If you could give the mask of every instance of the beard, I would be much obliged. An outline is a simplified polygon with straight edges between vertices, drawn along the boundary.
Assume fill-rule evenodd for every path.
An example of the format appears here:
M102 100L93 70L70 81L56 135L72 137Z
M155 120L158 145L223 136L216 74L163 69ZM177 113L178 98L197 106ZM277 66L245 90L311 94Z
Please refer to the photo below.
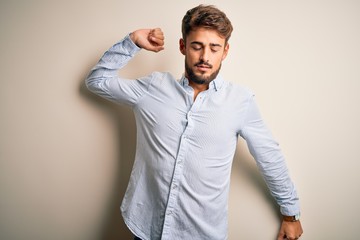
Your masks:
M221 63L219 67L219 68L210 75L208 76L196 75L193 70L189 65L185 58L185 72L189 81L191 81L197 84L208 84L216 78L221 68ZM202 61L199 62L193 65L195 66L200 65L207 65L211 70L213 67L213 66L206 62Z

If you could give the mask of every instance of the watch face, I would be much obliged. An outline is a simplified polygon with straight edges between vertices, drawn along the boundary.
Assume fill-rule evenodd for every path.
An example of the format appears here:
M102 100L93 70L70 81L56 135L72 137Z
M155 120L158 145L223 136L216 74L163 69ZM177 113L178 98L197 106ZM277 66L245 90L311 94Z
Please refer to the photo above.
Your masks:
M300 214L298 214L294 216L294 218L296 221L300 220Z

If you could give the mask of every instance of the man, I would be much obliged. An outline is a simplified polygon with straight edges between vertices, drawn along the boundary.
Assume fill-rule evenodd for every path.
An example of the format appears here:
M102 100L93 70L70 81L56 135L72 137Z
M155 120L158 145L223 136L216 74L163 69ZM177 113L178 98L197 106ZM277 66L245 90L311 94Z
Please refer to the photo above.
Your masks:
M289 176L284 159L277 144L264 124L256 106L253 94L247 89L223 80L219 73L222 61L226 58L229 48L229 40L232 30L231 23L224 13L212 6L200 5L188 11L182 21L182 38L179 43L180 51L185 57L185 73L179 81L168 73L155 72L147 76L134 80L124 79L118 76L118 71L141 49L158 52L164 49L164 35L160 28L135 30L108 50L93 69L86 81L88 89L110 100L130 106L134 111L137 127L137 144L136 157L126 193L122 203L121 210L125 223L138 239L146 240L151 239L227 239L227 207L231 166L239 135L245 139L273 195L279 204L284 217L279 234L278 239L298 239L303 232L299 218L299 203L295 188Z

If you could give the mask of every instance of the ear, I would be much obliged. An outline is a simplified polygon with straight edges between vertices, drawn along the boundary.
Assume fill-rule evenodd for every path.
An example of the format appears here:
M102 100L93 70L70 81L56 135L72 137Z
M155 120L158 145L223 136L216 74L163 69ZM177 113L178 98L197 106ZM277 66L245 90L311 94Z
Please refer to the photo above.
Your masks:
M180 51L184 56L186 52L185 50L187 48L185 47L185 43L184 39L181 38L179 41L179 47Z
M224 49L223 56L222 55L222 59L223 61L226 57L228 53L229 49L229 43L227 43Z

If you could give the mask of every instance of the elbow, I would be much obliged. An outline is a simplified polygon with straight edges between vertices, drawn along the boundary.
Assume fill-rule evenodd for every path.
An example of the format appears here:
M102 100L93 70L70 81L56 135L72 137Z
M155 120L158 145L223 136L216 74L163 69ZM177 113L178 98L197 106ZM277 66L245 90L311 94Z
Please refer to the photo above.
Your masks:
M85 81L85 85L87 88L89 90L93 92L96 91L97 82L96 79L92 74L92 72L86 77Z
M88 76L85 80L85 85L88 90L91 90L92 89L92 85L93 85L91 80Z

